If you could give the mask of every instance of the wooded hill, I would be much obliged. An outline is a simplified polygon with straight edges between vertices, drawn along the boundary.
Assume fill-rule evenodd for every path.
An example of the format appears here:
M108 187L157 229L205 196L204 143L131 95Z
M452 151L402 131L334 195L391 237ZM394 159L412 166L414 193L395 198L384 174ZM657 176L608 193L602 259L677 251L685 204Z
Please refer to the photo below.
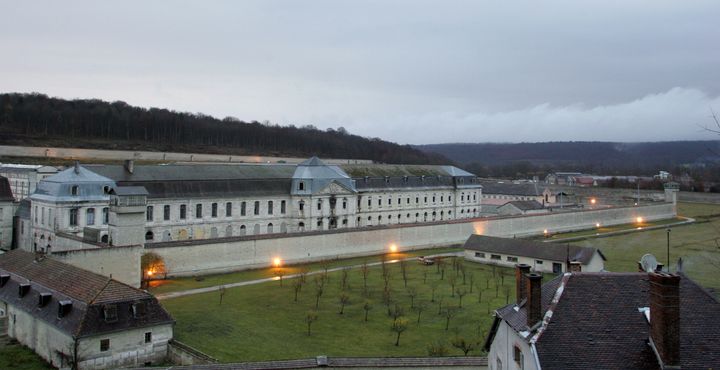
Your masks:
M257 122L246 122L230 117L219 119L199 113L176 112L167 109L134 107L120 101L110 103L99 100L69 100L54 98L41 94L0 93L0 143L8 145L49 146L159 151L192 152L227 154L305 157L313 155L329 158L369 159L384 163L421 164L447 164L449 160L437 154L423 152L408 145L401 145L376 138L366 138L351 134L342 128L322 131L310 125L301 127L275 125Z

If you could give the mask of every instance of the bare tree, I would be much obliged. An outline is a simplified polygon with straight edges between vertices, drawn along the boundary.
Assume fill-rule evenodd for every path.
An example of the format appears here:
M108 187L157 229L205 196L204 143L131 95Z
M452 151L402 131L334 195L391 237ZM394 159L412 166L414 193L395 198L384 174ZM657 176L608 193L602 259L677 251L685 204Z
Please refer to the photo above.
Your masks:
M457 279L455 275L450 275L448 278L448 283L450 284L451 288L451 297L454 297L455 295L455 287L457 282L456 279Z
M407 278L408 280L407 272L408 274L407 267L407 262L404 260L400 260L400 263L399 261L402 277L404 282L404 286L407 287Z
M439 285L440 284L436 281L435 281L431 283L431 302L435 302L435 294Z
M394 317L392 318L396 320L400 317L404 315L404 308L401 306L397 304L395 304L393 308L389 310L389 316Z
M368 314L371 309L372 309L372 305L370 301L366 300L363 305L363 309L365 313L364 320L366 323L368 320Z
M459 298L459 308L462 308L462 302L463 298L468 292L467 290L463 288L463 289L458 288L456 292Z
M407 288L407 293L411 300L411 308L414 308L414 301L418 294L418 293L416 288L411 286Z
M471 272L469 272L468 275L470 285L469 292L472 293L473 293L474 281L474 274Z
M311 334L311 326L313 322L317 321L318 317L318 315L317 311L308 311L305 316L305 321L307 325L307 335L310 336Z
M277 278L278 277L280 283L280 287L284 286L283 285L283 278L285 274L284 270L281 268L276 268L274 272L274 274Z
M364 260L362 265L361 265L360 269L362 273L363 277L364 290L367 294L367 281L369 274L370 269L368 265L367 260Z
M460 349L467 357L469 352L475 349L479 346L480 342L479 340L471 341L473 340L467 340L466 338L457 336L453 339L451 343L453 347Z
M341 289L344 290L348 289L349 269L348 267L344 268L343 267L341 274Z
M224 296L226 292L226 289L224 285L223 285L218 288L219 293L219 304L221 305L223 301Z
M316 304L315 308L318 310L320 297L322 296L324 289L324 279L321 277L315 279L316 284L315 285L315 290Z
M421 323L420 322L422 312L424 311L427 306L427 303L423 301L419 301L412 309L416 312L417 312L417 324Z
M303 280L299 276L292 280L292 285L294 293L294 302L297 302L298 297L298 293L302 290Z
M339 302L341 306L339 314L343 315L342 314L344 313L344 309L346 305L350 304L350 297L347 293L343 292L341 294L340 293Z
M457 315L458 311L458 307L449 306L445 309L444 313L446 320L446 326L445 330L447 331L449 328L450 320Z
M395 346L399 346L400 336L403 332L407 330L408 326L408 324L407 320L401 317L394 320L392 326L392 330L397 333L396 342L395 341Z
M431 357L442 357L447 356L448 352L449 352L447 346L445 342L439 341L437 342L431 343L427 345L428 355Z

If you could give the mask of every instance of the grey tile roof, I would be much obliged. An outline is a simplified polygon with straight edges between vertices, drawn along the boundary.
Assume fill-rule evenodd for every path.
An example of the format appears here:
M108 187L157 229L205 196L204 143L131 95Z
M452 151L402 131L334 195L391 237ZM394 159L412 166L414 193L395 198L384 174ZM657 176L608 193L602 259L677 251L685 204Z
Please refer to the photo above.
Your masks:
M112 194L121 196L142 195L150 195L144 186L124 186L120 185L122 186L117 186L112 190Z
M303 195L307 195L314 194L324 189L333 182L338 184L350 192L355 192L355 187L349 175L343 171L340 167L332 165L327 165L316 157L313 157L297 165L296 169L292 176L292 194ZM303 190L299 189L299 182L304 182Z
M36 190L29 198L36 200L65 201L77 202L84 201L96 201L109 200L109 196L105 192L104 188L114 188L115 182L111 179L98 174L81 166L76 167L71 167L56 174L48 177L38 183ZM78 191L77 195L72 195L71 190L72 186L78 186Z
M19 308L72 336L79 337L173 322L171 316L163 309L152 295L109 278L50 258L36 258L35 254L19 250L12 250L0 256L0 273L9 273L11 277L10 281L0 289L0 300ZM103 317L103 306L111 303L117 306L118 319L114 322L106 322ZM58 318L58 304L59 300L71 300L72 308L68 316ZM131 315L131 304L142 303L146 307L144 315L137 317ZM38 307L38 297L41 292L52 293L52 300L44 307ZM31 291L21 298L18 293L18 286L23 283L30 283Z
M529 201L512 201L505 203L502 207L506 205L511 205L518 209L522 211L535 210L540 210L544 208L542 204L535 200L531 200Z
M291 185L291 179L249 179L245 180L217 180L171 181L136 181L120 182L119 184L123 186L143 186L148 192L150 198L157 199L195 198L212 197L226 198L231 197L254 196L285 196L289 194Z
M174 181L232 180L237 179L290 179L295 171L297 166L290 164L176 164L169 165L135 165L132 174L127 171L123 165L91 165L87 167L94 172L118 182Z
M529 196L540 196L544 190L544 187L540 186L536 183L523 184L503 183L495 181L481 181L483 188L483 194L487 195L489 194L506 195Z
M600 251L594 248L571 245L541 242L529 240L513 238L504 238L487 236L473 234L468 239L463 246L465 249L516 256L521 256L552 261L565 262L569 259L571 261L578 261L584 264L588 264L597 250L600 254L604 260L605 258Z
M561 369L581 369L596 368L619 369L658 369L659 365L653 352L647 342L650 334L650 326L638 308L650 306L649 282L647 273L573 273L554 280L544 285L542 290L543 312L551 307L553 311L536 343L539 358L542 368ZM680 360L682 369L699 369L720 368L720 358L717 354L720 347L720 302L709 293L682 274L680 289ZM504 320L517 331L525 330L526 310L524 306L516 310L512 304L497 310L497 320ZM552 308L547 300L557 293L561 296Z
M398 176L440 176L475 177L476 175L453 166L443 165L407 165L385 164L373 164L369 165L357 164L344 164L339 166L352 177L357 178L361 178L366 176L373 177Z

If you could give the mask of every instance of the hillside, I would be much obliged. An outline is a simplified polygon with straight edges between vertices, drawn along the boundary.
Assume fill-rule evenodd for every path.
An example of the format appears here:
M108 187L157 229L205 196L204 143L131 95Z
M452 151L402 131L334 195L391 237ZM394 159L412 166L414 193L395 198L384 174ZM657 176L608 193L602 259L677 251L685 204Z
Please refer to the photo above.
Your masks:
M172 111L167 109L134 107L120 101L110 103L99 100L66 100L39 94L0 93L0 144L11 145L46 146L206 153L305 157L315 155L322 157L365 159L386 163L421 164L449 163L447 159L439 155L421 151L408 145L401 145L376 138L366 138L351 134L342 128L322 131L310 125L301 127L275 125L256 122L246 122L230 117L219 119L206 115Z
M720 141L675 141L667 142L617 143L611 142L560 142L507 144L489 143L468 143L425 145L415 147L424 151L438 153L454 161L470 167L531 167L547 170L573 170L607 174L653 174L660 170L670 170L679 166L692 167L716 163L720 160Z

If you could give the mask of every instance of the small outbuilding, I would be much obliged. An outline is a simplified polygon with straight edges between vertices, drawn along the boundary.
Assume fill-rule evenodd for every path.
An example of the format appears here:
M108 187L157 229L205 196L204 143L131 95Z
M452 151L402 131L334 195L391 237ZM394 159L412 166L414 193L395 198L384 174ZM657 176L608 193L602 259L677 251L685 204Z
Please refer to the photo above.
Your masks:
M512 267L519 263L531 266L535 272L552 273L561 273L569 271L600 272L604 270L605 257L599 249L565 244L547 243L522 239L493 237L474 234L464 243L465 257L468 260L481 263Z
M511 201L506 203L497 209L499 215L524 215L546 213L547 211L543 205L539 202L535 200L524 200L520 201Z
M99 369L151 365L164 362L168 351L168 343L172 339L174 321L153 295L115 280L41 255L19 250L12 250L0 256L0 321L6 321L7 335L33 350L52 365L60 368Z

